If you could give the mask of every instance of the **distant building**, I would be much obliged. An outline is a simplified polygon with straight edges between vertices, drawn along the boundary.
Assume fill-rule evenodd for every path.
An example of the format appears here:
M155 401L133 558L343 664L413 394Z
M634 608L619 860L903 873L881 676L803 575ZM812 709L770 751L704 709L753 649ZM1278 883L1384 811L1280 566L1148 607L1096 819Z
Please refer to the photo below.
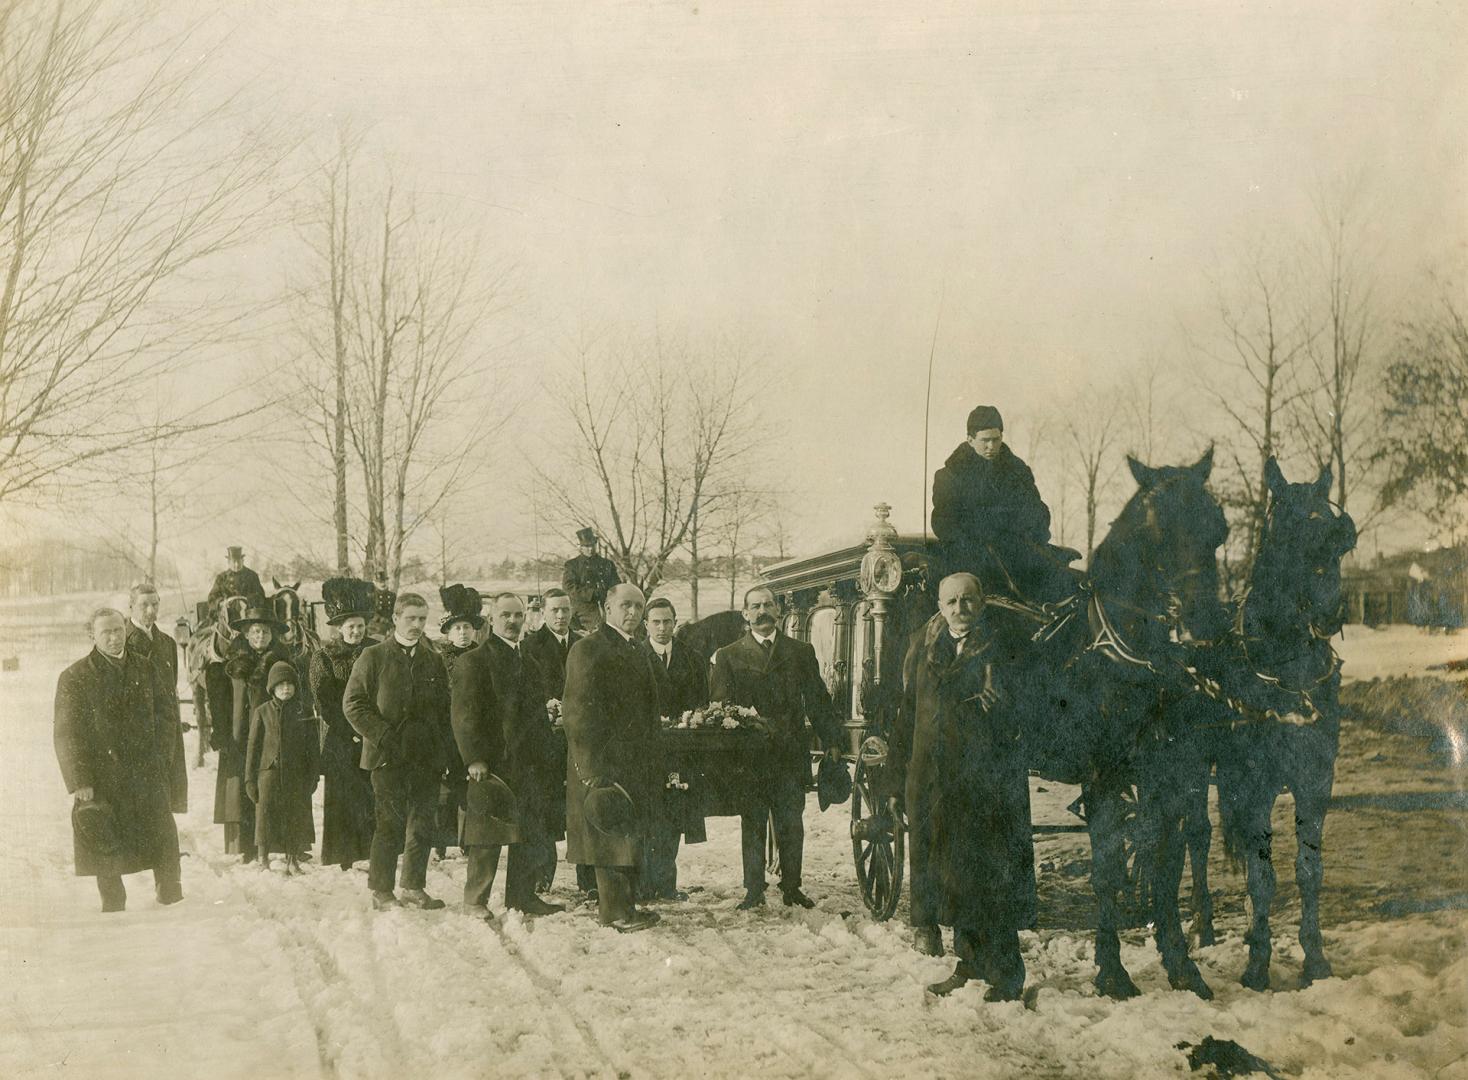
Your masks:
M1468 544L1426 552L1407 552L1379 558L1369 566L1347 566L1341 574L1348 622L1375 625L1402 623L1421 626L1460 627L1468 623Z

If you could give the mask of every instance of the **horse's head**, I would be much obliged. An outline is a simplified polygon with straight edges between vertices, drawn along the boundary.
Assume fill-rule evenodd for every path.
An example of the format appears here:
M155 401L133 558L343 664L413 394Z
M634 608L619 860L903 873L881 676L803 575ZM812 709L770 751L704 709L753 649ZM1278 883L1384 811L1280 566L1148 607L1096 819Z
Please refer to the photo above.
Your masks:
M1206 487L1214 456L1211 447L1197 462L1186 466L1150 467L1129 456L1127 465L1139 485L1097 553L1097 570L1105 576L1107 563L1112 564L1112 585L1132 594L1122 598L1162 618L1180 639L1213 640L1228 629L1229 619L1219 598L1216 552L1227 536L1227 523L1221 507Z
M287 627L285 636L287 643L296 644L302 636L303 621L303 604L295 585L278 586L278 590L270 599L275 618Z
M1341 629L1344 608L1340 569L1341 559L1355 547L1357 535L1353 520L1344 511L1336 512L1328 497L1333 474L1327 465L1313 483L1288 483L1275 460L1271 457L1265 464L1265 477L1269 494L1268 511L1250 585L1250 595L1286 614L1306 619L1312 631L1327 637Z
M232 639L237 633L231 625L234 621L244 616L250 605L250 598L243 596L237 595L226 598L219 604L216 616L216 627L219 633L226 639Z

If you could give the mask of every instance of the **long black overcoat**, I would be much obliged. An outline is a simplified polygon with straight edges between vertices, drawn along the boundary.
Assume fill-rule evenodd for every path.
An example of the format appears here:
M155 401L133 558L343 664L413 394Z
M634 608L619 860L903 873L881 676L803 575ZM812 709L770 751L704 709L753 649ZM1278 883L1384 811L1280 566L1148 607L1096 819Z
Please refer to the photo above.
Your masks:
M374 797L369 772L361 768L362 739L347 721L342 706L344 692L355 661L366 648L378 642L368 638L352 646L337 638L323 643L311 658L309 681L312 696L321 719L321 770L324 781L321 862L325 865L347 865L368 858L374 829Z
M214 822L218 824L238 824L244 836L253 837L255 828L254 805L245 790L245 772L251 713L270 698L266 690L266 680L271 666L277 662L291 663L290 653L274 639L260 652L250 646L242 633L230 642L222 668L230 683L228 712L215 712L210 738L218 751Z
M1006 670L1014 672L1024 641L1021 629L1007 625L991 609L970 633L962 658L941 614L933 618L911 643L904 662L903 698L890 748L892 765L900 777L904 773L911 879L911 923L916 926L946 925L976 929L1017 929L1032 926L1036 908L1034 862L1027 769L1020 743L1022 715L1005 683ZM1005 698L987 713L976 699L988 680Z
M659 798L661 769L658 753L658 703L653 674L643 653L614 627L604 626L574 644L568 656L563 718L568 745L566 772L566 862L629 868L641 862L642 845ZM596 828L584 815L584 803L590 782L620 784L633 802L635 822L627 834L613 834Z
M178 647L176 640L154 624L146 631L129 621L128 649L144 649L163 672L164 684L173 703L174 713L175 751L169 777L170 801L172 812L178 814L187 813L188 767L183 728L177 695Z
M708 663L686 643L670 642L670 657L666 663L655 651L648 640L637 643L653 672L658 698L658 713L675 720L687 711L701 708L708 703ZM695 811L695 803L689 799L663 798L658 824L662 830L680 833L689 843L706 842L706 821Z
M74 830L75 873L79 876L112 876L177 865L179 854L177 833L170 810L169 778L174 750L175 708L157 666L147 653L125 650L122 663L114 663L95 650L64 670L58 680L54 706L54 746L68 793L90 786L96 799L111 808L120 844L114 853L99 852Z
M464 768L478 760L509 787L515 797L517 816L513 824L491 815L487 784L468 779L461 843L466 846L544 841L548 833L553 791L565 763L559 758L545 706L546 697L537 663L492 633L480 647L457 659L451 675L451 713L454 736Z
M808 719L822 748L841 745L842 732L812 645L776 632L771 650L767 653L751 632L717 651L712 658L708 687L709 699L753 708L774 727L773 767L809 776L809 740L805 726Z
M566 660L571 646L584 635L578 631L569 631L567 644L563 647L548 627L543 625L522 638L522 647L538 666L544 691L548 699L560 700L564 693Z
M258 786L256 805L256 844L261 857L273 852L293 854L308 850L315 842L312 799L319 777L319 727L296 698L283 702L273 697L253 710L246 759L246 783Z

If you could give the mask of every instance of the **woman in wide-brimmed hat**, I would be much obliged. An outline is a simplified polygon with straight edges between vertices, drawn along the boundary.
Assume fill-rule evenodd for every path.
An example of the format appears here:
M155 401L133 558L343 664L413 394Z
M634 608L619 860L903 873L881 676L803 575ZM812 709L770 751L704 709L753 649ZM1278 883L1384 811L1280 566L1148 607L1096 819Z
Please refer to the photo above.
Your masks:
M361 739L344 717L341 700L355 661L376 639L368 635L368 620L373 616L375 589L371 582L352 578L332 578L321 585L328 624L337 629L337 636L327 641L313 654L310 666L310 692L321 717L321 768L324 780L321 863L350 870L355 862L368 859L374 830L374 799L369 772L361 768Z
M250 717L253 710L269 699L266 683L271 666L278 661L292 662L287 649L279 639L284 630L271 609L255 603L229 625L236 633L228 648L223 667L231 682L231 708L229 718L215 718L213 741L219 752L214 821L225 828L226 853L240 853L246 863L252 861L256 854L254 805L244 787Z
M480 593L472 587L456 584L439 589L445 613L439 627L443 636L435 644L450 674L459 659L480 646L475 635L487 625L482 613L483 601ZM440 797L435 834L435 850L441 860L445 856L449 846L458 846L460 829L459 814L465 803L467 780L464 763L455 759L446 771L440 786Z

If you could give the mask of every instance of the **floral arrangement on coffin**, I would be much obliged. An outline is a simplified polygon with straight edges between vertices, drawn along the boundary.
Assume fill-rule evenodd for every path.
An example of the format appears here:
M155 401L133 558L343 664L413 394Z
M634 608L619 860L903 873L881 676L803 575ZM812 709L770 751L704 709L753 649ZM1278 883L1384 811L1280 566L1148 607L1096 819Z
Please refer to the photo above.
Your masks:
M546 705L547 714L554 728L561 728L563 724L562 715L562 704L560 700L552 698L547 700Z
M663 728L669 730L751 730L767 735L771 734L770 727L754 708L714 701L700 709L686 711L675 721L669 717L660 718Z

